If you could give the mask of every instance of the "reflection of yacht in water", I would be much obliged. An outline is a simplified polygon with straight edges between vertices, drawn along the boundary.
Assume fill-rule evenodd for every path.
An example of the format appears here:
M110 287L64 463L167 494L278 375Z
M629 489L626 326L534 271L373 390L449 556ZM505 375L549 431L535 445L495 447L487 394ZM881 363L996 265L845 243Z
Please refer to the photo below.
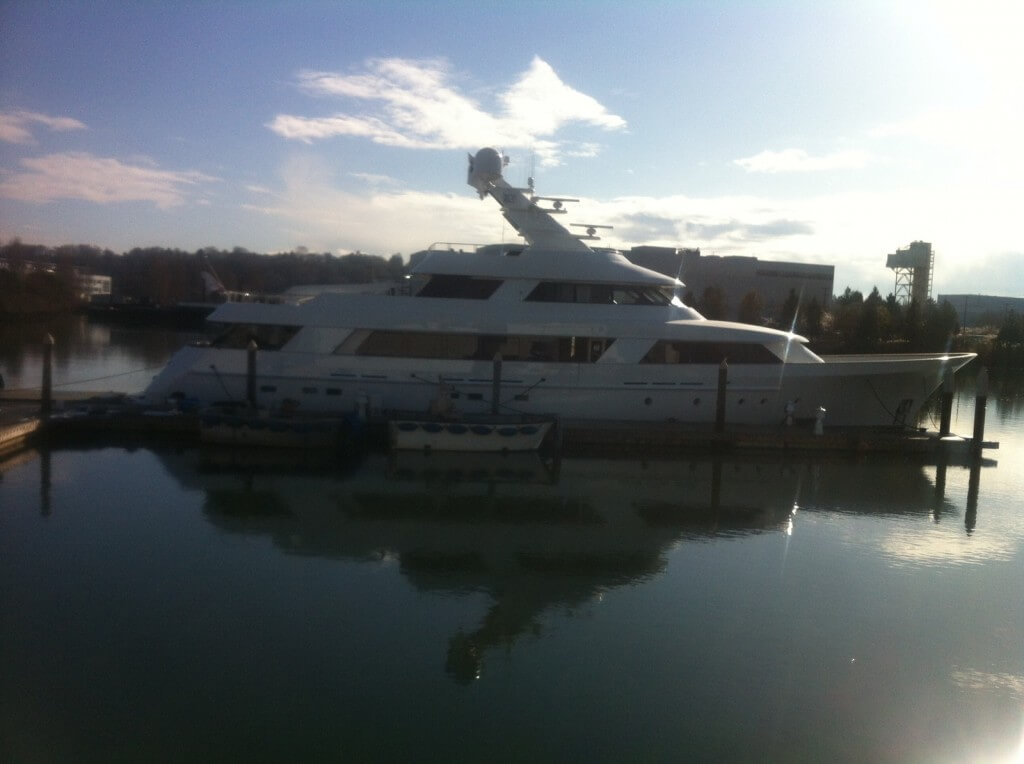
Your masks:
M863 506L866 511L929 513L935 494L923 471L888 462L792 464L777 459L740 461L705 459L642 462L599 459L569 459L553 465L530 453L505 457L416 453L371 456L358 470L345 476L332 471L245 469L232 451L190 451L163 456L169 468L187 487L205 490L207 519L226 532L266 534L285 553L362 561L371 564L397 562L408 581L421 590L459 593L486 592L494 602L476 628L450 637L447 670L461 682L479 675L488 649L510 645L540 629L540 616L551 608L580 608L610 589L657 576L666 567L669 550L690 540L719 540L791 530L797 506L844 508ZM886 486L868 502L861 502L866 486Z
M482 197L490 195L526 244L480 246L464 252L453 244L431 249L413 268L408 287L378 294L342 294L324 291L308 300L285 305L225 303L210 316L210 323L223 329L211 346L182 348L149 386L144 397L155 404L178 395L205 403L246 397L248 343L258 343L261 403L293 399L310 411L353 411L356 401L367 400L387 410L426 410L439 385L446 385L460 412L554 414L565 419L700 423L713 422L720 362L730 364L725 416L730 423L754 425L778 424L792 401L798 417L811 417L820 405L827 409L829 424L861 427L913 424L920 406L944 377L967 363L974 354L817 356L794 333L705 318L679 300L680 280L633 264L617 251L587 246L601 226L584 226L585 233L575 234L555 220L569 199L536 196L532 188L515 189L502 177L503 159L494 149L483 149L470 159L468 182ZM491 362L502 358L500 377Z

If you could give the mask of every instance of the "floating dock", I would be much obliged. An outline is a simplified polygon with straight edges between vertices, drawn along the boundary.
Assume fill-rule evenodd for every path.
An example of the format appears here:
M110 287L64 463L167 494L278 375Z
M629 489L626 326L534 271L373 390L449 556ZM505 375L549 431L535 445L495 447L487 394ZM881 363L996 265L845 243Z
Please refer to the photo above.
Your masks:
M545 446L567 455L645 455L696 451L763 451L934 454L963 457L980 454L983 449L998 449L998 443L933 431L880 428L827 428L815 435L813 423L797 422L792 425L766 428L697 426L673 423L562 420L557 423ZM201 443L201 416L197 413L140 409L124 396L75 394L61 398L50 417L41 416L40 401L0 399L0 458L37 443L92 442L128 437L135 443L140 439L170 437L185 443ZM371 445L386 444L387 416L380 416L368 422L366 442ZM294 421L316 421L312 414Z

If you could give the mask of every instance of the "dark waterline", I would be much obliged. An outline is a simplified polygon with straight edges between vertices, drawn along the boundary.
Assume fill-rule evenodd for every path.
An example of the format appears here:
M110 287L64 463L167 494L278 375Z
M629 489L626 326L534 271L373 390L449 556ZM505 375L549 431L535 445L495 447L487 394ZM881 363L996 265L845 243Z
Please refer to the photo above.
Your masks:
M1002 445L979 470L899 460L756 457L540 461L372 455L355 465L210 450L114 447L32 453L0 465L0 761L232 760L477 761L769 760L910 761L1010 760L1024 749L1024 602L1024 531L1020 388L996 384L989 406L989 437ZM974 409L970 389L956 399L954 431L969 431ZM135 351L103 351L132 362Z

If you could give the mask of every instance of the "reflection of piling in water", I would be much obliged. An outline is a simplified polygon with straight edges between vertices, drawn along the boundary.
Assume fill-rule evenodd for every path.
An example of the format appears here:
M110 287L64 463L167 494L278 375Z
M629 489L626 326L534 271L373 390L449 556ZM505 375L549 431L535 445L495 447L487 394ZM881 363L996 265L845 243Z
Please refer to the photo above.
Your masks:
M713 461L712 466L711 497L710 501L712 510L717 512L720 506L722 474L722 459L720 455L716 455Z
M48 419L52 411L52 361L54 345L54 339L51 334L47 334L44 340L43 347L41 402L40 417L45 420Z
M40 493L41 513L43 517L48 516L52 513L51 504L51 453L49 448L43 448L40 454Z
M972 533L976 526L977 508L980 483L981 459L976 459L971 463L965 519L965 528L968 533Z
M983 367L979 372L976 379L976 401L972 447L975 453L980 453L984 437L985 421L985 413L987 401L989 378L987 368Z
M947 471L947 463L948 461L946 452L941 450L937 453L933 509L933 517L937 522L945 495L945 490Z

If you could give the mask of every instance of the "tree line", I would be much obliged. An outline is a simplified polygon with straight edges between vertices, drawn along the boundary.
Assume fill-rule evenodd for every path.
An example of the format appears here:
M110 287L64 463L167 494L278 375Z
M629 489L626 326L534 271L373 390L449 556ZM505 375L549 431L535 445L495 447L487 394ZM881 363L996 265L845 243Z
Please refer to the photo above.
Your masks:
M172 305L179 302L200 301L207 297L205 284L201 275L205 269L214 272L228 291L273 294L301 284L345 284L400 279L405 269L401 255L395 254L388 258L360 253L338 256L328 253L316 254L300 251L268 256L237 247L229 251L208 247L193 252L159 247L136 248L122 254L90 245L67 245L53 248L14 241L0 247L0 260L6 261L6 268L0 270L0 313L15 314L64 311L74 308L77 298L75 286L75 270L111 277L114 299L157 305ZM47 272L35 267L41 264L55 264L55 270Z
M143 304L168 305L208 298L201 271L213 270L228 291L274 294L300 284L340 284L400 280L407 270L401 254L385 257L359 253L338 256L297 251L269 256L237 247L229 251L208 247L193 252L159 247L135 248L122 254L90 245L67 245L54 248L24 243L17 239L0 246L0 258L6 267L0 269L0 316L19 316L73 311L79 304L75 270L111 277L114 298ZM757 291L747 292L733 311L726 303L724 290L712 285L698 297L689 291L683 299L710 319L732 320L792 330L809 338L811 348L820 353L977 351L988 364L1024 369L1024 320L1015 314L1008 315L996 336L967 346L968 340L960 331L957 312L950 303L900 303L892 293L883 299L876 286L867 296L848 287L826 307L813 298L804 304L793 290L778 310L768 314ZM52 265L50 271L33 267L40 264Z
M697 299L691 292L684 300L710 319L734 320L793 331L808 338L812 349L819 353L938 352L954 349L960 341L958 315L954 307L947 302L940 304L931 299L922 304L914 301L904 305L891 294L883 300L876 286L866 298L862 292L847 287L843 293L835 297L827 310L815 297L803 305L795 290L791 290L783 304L772 314L766 314L761 296L754 290L745 294L734 312L730 311L721 288L710 285Z

